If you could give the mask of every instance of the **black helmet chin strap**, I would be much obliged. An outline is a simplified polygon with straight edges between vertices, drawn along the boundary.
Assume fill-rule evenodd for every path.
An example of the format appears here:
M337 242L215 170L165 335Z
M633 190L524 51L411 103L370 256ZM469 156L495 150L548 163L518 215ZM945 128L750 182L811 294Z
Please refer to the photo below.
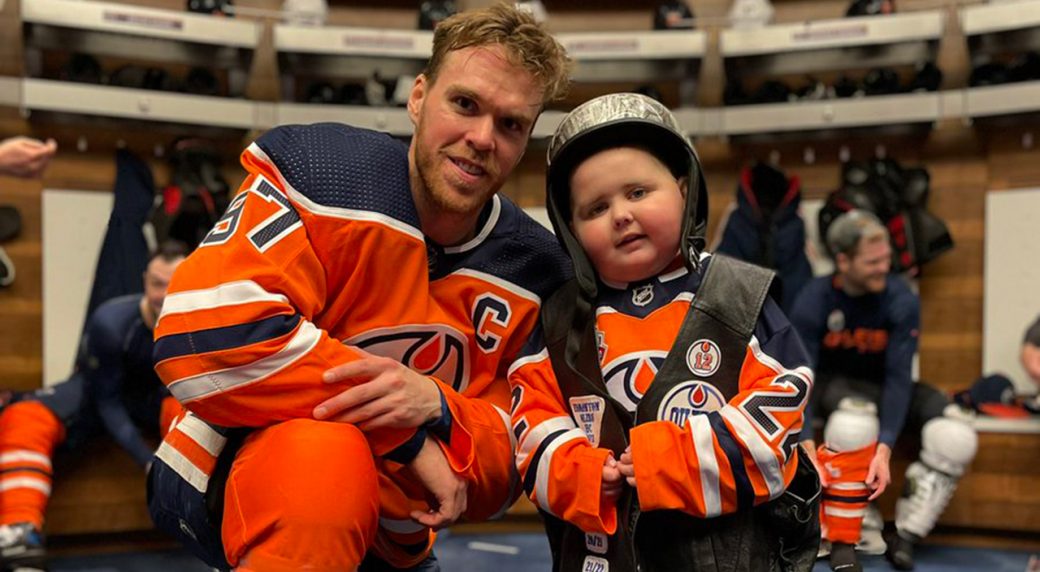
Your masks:
M683 241L681 245L685 266L693 272L699 269L700 256L706 246L705 236L707 227L707 196L706 185L699 161L696 156L691 156L691 162L690 173L685 204L681 236Z

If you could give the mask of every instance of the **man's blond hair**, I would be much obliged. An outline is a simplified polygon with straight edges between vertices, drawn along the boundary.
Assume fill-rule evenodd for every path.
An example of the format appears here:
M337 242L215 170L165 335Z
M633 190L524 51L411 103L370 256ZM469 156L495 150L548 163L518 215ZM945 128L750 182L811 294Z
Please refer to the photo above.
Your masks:
M836 218L829 227L826 234L826 243L833 255L844 254L851 259L857 255L862 246L876 242L889 241L889 232L875 215L867 211L859 209L853 209Z
M430 82L434 83L445 58L450 52L477 46L500 45L504 47L512 63L521 67L543 85L542 104L562 98L568 90L571 63L562 45L527 12L505 3L499 3L486 8L456 14L442 21L435 29L432 54L424 73Z

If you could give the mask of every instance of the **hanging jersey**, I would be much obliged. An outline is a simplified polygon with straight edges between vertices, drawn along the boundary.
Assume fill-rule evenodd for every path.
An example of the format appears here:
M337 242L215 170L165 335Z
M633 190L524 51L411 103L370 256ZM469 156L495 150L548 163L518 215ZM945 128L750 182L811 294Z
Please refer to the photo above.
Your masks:
M853 297L845 293L834 276L815 278L800 294L791 313L791 320L806 346L811 363L821 380L837 377L874 382L884 386L879 410L880 420L880 442L892 446L904 426L912 391L912 361L917 349L920 320L920 304L918 298L901 278L889 275L884 292ZM806 415L808 428L814 413L810 410Z
M439 383L448 409L447 425L433 428L454 470L471 483L470 518L487 518L510 502L511 450L507 421L508 389L504 374L535 323L541 298L566 277L565 259L554 237L507 200L496 196L482 212L475 237L461 246L442 248L424 239L410 191L406 145L386 135L336 124L281 127L268 132L242 154L242 163L249 174L221 220L175 273L156 331L155 368L172 393L202 422L225 427L261 427L295 418L311 418L315 405L347 388L347 384L322 383L323 371L359 357L354 348L398 360ZM415 528L408 511L425 507L423 496L395 462L383 460L381 467L391 478L381 479L384 526ZM203 459L222 443L219 435L197 440L198 431L174 431L161 453L176 461L184 478L204 485L213 463ZM381 429L366 432L373 453L388 460L415 444L416 430Z
M641 510L677 509L697 517L714 517L764 502L780 495L798 467L794 448L812 380L800 342L777 305L767 300L744 356L723 356L711 341L695 342L685 355L691 370L708 378L723 360L741 359L740 393L727 403L713 385L695 380L678 384L662 403L657 420L635 426L629 434ZM573 397L564 403L539 330L509 371L513 392L512 422L518 441L517 463L529 495L539 507L588 531L613 533L616 523L616 506L600 506L601 470L609 451L597 448L601 421L608 404L595 395ZM612 399L632 413L652 382L674 342L702 278L683 269L619 288L602 287L596 310L596 331L603 380Z

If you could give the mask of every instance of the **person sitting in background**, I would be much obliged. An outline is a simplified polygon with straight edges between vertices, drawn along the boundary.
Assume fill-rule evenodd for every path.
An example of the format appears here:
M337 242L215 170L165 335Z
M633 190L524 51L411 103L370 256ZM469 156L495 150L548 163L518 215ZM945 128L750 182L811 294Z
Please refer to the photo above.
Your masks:
M1040 395L1035 392L1028 396L1017 395L1015 383L1005 375L998 373L979 377L970 388L954 393L953 400L965 408L972 409L984 415L1008 418L1026 418L1033 414L1040 414ZM1026 330L1020 352L1020 362L1030 381L1036 386L1040 386L1040 315Z
M164 301L169 280L188 252L183 243L165 242L150 259L144 277L144 293L113 298L100 306L91 316L81 341L72 377L62 383L18 396L0 414L0 571L46 570L45 551L41 532L52 483L52 460L56 446L74 450L97 434L100 427L146 471L151 462L153 450L142 435L142 430L162 436L180 411L179 403L168 394L152 367L153 329Z
M835 257L836 274L812 280L800 294L790 316L804 343L817 378L812 405L807 408L801 443L816 458L826 493L821 514L825 538L831 542L831 569L854 572L861 570L855 551L868 501L879 497L891 481L889 464L892 448L906 425L921 430L921 458L908 467L903 495L896 505L896 534L889 537L886 555L896 569L913 569L913 546L930 532L955 491L957 482L973 459L977 448L977 433L946 395L930 385L912 380L912 360L917 350L920 315L919 298L900 277L890 275L892 253L888 231L873 214L855 209L838 217L827 230L826 240ZM823 444L817 449L812 428L813 414L827 419Z
M22 178L35 178L40 177L56 152L57 144L53 138L44 141L22 136L15 136L0 141L0 175L10 176Z

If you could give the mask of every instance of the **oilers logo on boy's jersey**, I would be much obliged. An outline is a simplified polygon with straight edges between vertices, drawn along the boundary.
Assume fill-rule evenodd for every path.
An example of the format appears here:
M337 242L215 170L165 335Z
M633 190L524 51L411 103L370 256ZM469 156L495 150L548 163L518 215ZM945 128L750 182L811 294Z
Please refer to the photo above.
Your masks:
M471 484L468 517L484 520L510 501L512 447L505 409L510 397L504 374L535 324L541 300L567 276L567 262L555 238L506 199L495 196L482 211L474 239L460 246L442 248L425 241L410 191L407 146L386 135L336 124L278 127L265 134L241 155L248 175L225 217L174 275L156 330L155 369L174 395L206 423L229 427L261 427L295 418L311 418L313 407L350 385L322 383L323 371L361 356L354 348L397 359L440 383L453 420L449 440L441 446L454 470ZM427 510L424 498L406 495L408 477L384 462L381 497L385 524L400 521L412 525L410 510ZM414 430L379 429L365 432L375 455L387 455L414 436ZM180 439L163 450L177 449L190 461L202 448ZM210 463L178 464L195 479L207 477Z
M664 362L668 352L659 350L649 350L632 352L618 357L602 367L604 381L608 391L612 398L624 406L627 411L634 413L639 402Z
M690 417L695 414L704 414L720 410L726 403L723 396L719 390L710 384L700 381L687 381L677 385L668 392L662 400L657 413L657 420L662 421L669 421L681 428L685 426Z
M679 383L666 394L657 412L657 420L636 425L629 434L641 510L674 509L705 519L772 500L784 491L798 465L790 446L799 433L812 379L805 353L792 327L774 302L767 300L746 350L742 355L723 355L712 340L698 340L682 351L691 373L689 380ZM535 331L508 375L514 392L512 420L517 442L517 464L532 501L542 509L588 532L613 533L617 523L617 507L601 501L602 466L610 451L597 447L600 422L593 414L599 409L583 395L565 400L556 381L540 331ZM609 396L630 411L634 411L674 343L700 282L700 275L676 271L651 280L652 294L646 293L646 283L619 290L602 287L595 316L601 368ZM727 402L711 381L723 360L742 360L738 393ZM641 305L649 297L654 302Z

